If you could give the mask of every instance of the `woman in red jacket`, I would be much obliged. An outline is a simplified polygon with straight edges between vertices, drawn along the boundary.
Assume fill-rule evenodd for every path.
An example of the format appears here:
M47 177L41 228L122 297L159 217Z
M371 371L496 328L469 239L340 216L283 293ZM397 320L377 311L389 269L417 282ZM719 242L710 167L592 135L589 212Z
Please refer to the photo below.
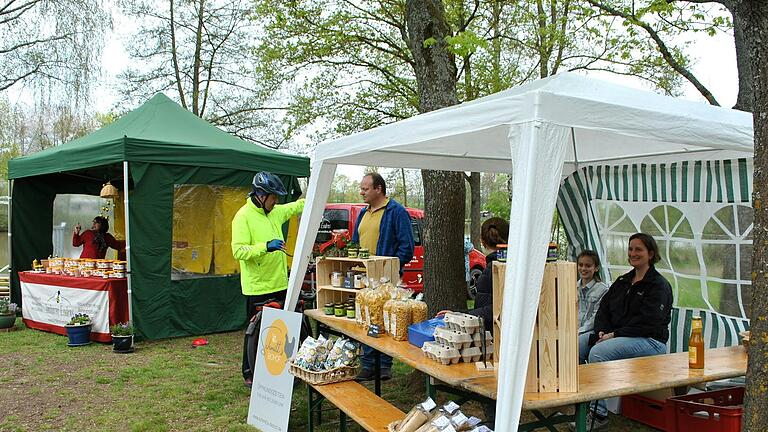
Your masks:
M74 228L72 245L75 247L83 246L83 250L79 258L105 259L107 248L110 247L120 252L124 250L126 242L117 240L107 232L109 229L109 224L107 219L101 216L96 216L93 220L91 229L80 234L81 228L79 224Z

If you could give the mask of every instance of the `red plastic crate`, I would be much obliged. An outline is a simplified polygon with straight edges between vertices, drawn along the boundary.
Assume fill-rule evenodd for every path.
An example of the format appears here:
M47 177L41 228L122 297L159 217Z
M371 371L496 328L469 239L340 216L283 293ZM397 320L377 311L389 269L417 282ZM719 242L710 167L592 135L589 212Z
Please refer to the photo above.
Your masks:
M625 417L660 430L670 432L674 431L674 429L669 429L669 425L674 419L671 404L666 402L645 397L641 395L629 395L621 397L621 415Z
M674 429L669 429L670 432L740 432L743 408L744 392L744 386L669 398L666 402L672 407L674 414Z

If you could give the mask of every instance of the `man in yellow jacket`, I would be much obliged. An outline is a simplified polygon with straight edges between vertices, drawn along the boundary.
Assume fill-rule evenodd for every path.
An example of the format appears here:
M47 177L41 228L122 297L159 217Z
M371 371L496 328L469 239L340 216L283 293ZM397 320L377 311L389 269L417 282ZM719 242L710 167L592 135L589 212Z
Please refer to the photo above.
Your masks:
M253 178L252 189L244 206L239 209L232 221L232 255L240 262L242 292L246 298L246 311L249 318L256 313L256 306L272 300L284 301L288 286L287 261L282 225L293 216L302 212L304 205L304 198L292 203L277 205L278 196L285 196L287 192L281 180L270 172L259 172ZM253 372L248 365L247 336L244 342L242 371L246 386L251 387Z

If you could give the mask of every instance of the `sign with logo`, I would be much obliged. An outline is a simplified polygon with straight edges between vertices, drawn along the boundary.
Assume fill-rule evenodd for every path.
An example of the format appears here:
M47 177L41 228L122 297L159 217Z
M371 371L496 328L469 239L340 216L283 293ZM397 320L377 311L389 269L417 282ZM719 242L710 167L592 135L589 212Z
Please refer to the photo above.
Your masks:
M294 377L288 372L288 361L296 352L298 348L301 322L301 314L272 308L265 308L262 314L253 380L247 423L265 432L282 432L287 431L290 414Z
M37 322L62 327L68 322L71 317L77 313L84 313L89 315L93 322L92 332L104 334L109 338L109 292L105 290L82 289L46 284L20 282L21 290L24 302L22 310L23 318Z

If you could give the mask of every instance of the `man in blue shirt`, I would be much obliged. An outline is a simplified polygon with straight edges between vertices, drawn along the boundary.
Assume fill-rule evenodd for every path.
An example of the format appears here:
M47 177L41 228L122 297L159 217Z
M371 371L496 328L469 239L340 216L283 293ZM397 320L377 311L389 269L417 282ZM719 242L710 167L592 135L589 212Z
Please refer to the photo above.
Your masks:
M365 175L360 184L360 193L367 206L358 216L355 226L352 241L358 243L361 248L368 248L374 255L399 257L400 265L400 275L402 276L404 266L412 260L414 251L414 242L410 216L405 208L395 200L386 196L386 184L382 176L374 172ZM363 345L362 368L356 379L360 381L367 381L375 378L375 356L373 348ZM381 380L387 380L391 378L392 357L380 353L381 359Z

